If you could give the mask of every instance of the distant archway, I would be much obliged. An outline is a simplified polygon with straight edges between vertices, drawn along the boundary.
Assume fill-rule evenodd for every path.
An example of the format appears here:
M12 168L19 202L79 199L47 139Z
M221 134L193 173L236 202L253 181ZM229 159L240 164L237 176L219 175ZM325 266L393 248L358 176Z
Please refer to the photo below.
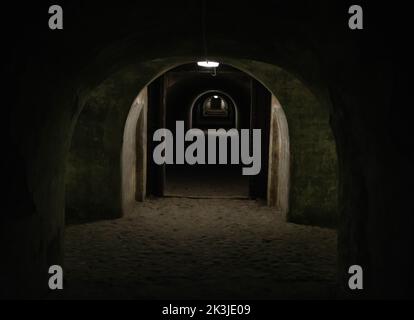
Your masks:
M204 92L203 92L194 98L192 103L190 106L188 114L188 118L189 128L193 128L193 114L194 108L197 103L201 98L216 95L224 97L229 100L229 107L233 109L234 117L234 124L235 124L234 128L238 129L239 127L239 112L238 107L234 99L228 94L221 90L209 90Z
M136 201L144 201L146 196L146 186L147 174L146 170L147 156L147 127L148 85L137 96L129 111L125 124L122 147L121 160L121 183L122 205L123 214L129 214L134 208ZM289 207L290 165L290 151L288 123L282 107L275 95L272 94L271 105L262 107L270 109L270 135L269 146L267 194L267 205L275 207L277 212L287 218ZM189 127L192 128L193 124L193 117L192 112L197 101L202 97L211 94L218 94L224 96L230 100L234 106L235 112L236 128L238 128L238 112L237 105L232 97L223 91L217 90L208 90L196 96L191 105L188 113Z

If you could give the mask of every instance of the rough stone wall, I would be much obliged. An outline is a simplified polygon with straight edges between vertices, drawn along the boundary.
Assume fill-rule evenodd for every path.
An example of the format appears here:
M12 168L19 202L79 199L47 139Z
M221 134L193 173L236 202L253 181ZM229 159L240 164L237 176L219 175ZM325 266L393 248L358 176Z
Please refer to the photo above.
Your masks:
M337 176L337 159L335 143L329 121L329 110L298 80L281 70L273 75L272 87L276 89L277 97L282 106L287 118L289 130L291 163L290 208L288 215L290 221L299 223L310 224L335 225L337 216L338 183Z
M330 123L329 109L324 101L317 98L309 88L295 76L276 66L259 62L242 60L232 62L237 66L257 77L278 99L286 115L289 130L291 163L290 194L288 220L297 223L336 226L338 210L338 163L335 142Z
M76 223L104 219L118 218L122 216L121 197L121 155L123 136L125 123L132 104L139 92L156 73L153 69L157 64L148 67L143 64L139 66L132 66L109 77L88 94L74 130L70 151L68 157L65 181L66 187L66 219L68 223Z
M115 164L110 162L113 158L108 149L108 133L104 131L106 123L111 121L111 108L115 108L117 102L112 99L106 99L109 95L113 94L114 87L109 83L104 83L99 89L94 91L87 101L80 116L76 125L71 144L71 151L68 156L66 171L66 219L68 222L79 221L84 221L102 216L116 217L113 212L112 198L116 197L118 181L111 176L111 167Z

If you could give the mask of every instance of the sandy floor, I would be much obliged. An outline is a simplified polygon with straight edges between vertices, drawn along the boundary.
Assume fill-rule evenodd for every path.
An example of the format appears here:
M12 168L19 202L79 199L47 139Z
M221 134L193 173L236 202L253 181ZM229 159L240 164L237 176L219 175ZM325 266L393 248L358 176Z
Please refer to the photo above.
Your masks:
M166 167L166 186L165 195L174 195L200 197L231 197L248 198L249 194L249 176L242 176L242 168L237 166L187 166L171 165Z
M244 200L208 200L164 198L151 200L138 205L134 215L113 221L106 221L68 227L66 233L65 289L63 298L84 298L199 299L207 298L260 299L287 298L334 298L334 290L336 263L336 232L332 230L284 223L282 219L271 209L256 201Z

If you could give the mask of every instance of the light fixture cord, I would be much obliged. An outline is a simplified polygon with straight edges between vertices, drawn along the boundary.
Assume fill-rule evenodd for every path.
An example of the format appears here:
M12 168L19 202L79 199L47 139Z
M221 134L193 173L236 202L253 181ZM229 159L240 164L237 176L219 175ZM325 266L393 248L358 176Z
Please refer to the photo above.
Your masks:
M208 61L207 43L207 39L206 32L207 34L206 25L206 0L202 0L202 33L203 43L204 53L206 61Z

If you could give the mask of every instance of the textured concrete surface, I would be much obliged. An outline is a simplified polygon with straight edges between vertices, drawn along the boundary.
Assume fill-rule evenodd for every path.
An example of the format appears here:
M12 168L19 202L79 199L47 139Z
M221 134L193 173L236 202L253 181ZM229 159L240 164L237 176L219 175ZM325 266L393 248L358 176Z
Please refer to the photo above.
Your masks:
M330 298L336 296L333 290L336 277L336 231L317 227L301 226L284 222L279 215L261 203L248 200L204 200L165 198L151 200L137 205L134 216L121 219L67 227L66 233L65 283L64 298L232 298Z
M135 207L136 200L143 201L146 195L147 173L147 115L148 98L147 87L140 92L140 93L134 102L129 113L125 126L122 146L121 163L122 181L121 185L122 191L122 204L123 214L126 215L133 211Z

